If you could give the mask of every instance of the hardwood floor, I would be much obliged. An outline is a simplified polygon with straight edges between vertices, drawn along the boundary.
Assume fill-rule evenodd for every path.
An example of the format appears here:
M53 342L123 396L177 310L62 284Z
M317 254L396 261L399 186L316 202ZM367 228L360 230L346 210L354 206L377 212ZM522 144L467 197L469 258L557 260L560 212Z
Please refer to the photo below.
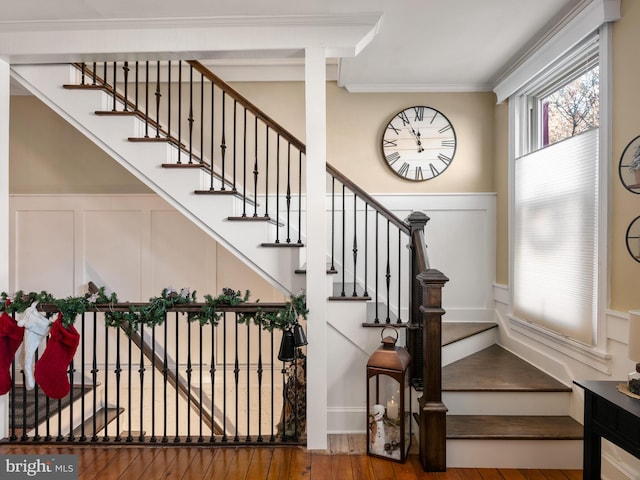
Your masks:
M302 447L224 447L220 448L194 447L73 447L2 445L0 449L0 454L78 454L78 479L83 480L137 480L141 478L148 480L170 479L179 480L223 479L228 480L296 480L300 479L313 480L445 480L580 480L583 473L579 470L534 470L475 468L451 468L442 473L423 473L417 455L410 455L405 465L371 457L361 453L332 453L324 451L308 451Z

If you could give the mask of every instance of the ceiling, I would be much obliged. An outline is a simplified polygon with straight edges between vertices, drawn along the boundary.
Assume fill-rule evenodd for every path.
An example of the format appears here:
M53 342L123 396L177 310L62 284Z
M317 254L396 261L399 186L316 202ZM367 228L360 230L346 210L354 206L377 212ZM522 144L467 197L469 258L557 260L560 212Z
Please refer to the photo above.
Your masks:
M275 16L378 15L376 34L356 56L333 60L336 80L351 91L489 91L513 63L570 13L588 4L590 0L270 0L184 0L180 2L167 0L22 0L18 2L6 2L0 15L0 29L14 28L18 25L69 21L126 19L130 21L138 19L205 18L254 16ZM275 63L285 60L270 52L268 62ZM245 65L253 59L243 58Z

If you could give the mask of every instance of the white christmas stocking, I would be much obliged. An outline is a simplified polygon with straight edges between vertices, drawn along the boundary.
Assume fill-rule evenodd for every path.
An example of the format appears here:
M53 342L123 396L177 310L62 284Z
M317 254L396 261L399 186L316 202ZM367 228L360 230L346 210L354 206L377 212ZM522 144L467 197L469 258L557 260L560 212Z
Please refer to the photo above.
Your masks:
M25 310L23 317L19 320L18 325L25 328L24 332L23 347L24 361L23 363L27 390L32 390L35 385L34 371L35 353L41 341L49 332L51 324L49 319L43 314L36 309L38 303L34 303Z

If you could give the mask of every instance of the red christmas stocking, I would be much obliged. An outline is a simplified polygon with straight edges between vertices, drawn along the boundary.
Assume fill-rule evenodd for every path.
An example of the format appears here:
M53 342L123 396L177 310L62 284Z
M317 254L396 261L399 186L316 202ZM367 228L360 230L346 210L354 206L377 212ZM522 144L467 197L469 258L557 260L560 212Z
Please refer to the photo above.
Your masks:
M72 360L78 346L80 338L79 334L72 324L66 329L62 324L62 316L60 313L51 327L49 340L44 353L38 360L35 366L34 376L37 383L48 397L56 399L60 399L66 396L70 392L70 387L67 370Z
M0 316L0 396L5 394L12 388L12 381L9 370L14 359L16 352L23 340L24 328L18 326L15 320L4 311Z

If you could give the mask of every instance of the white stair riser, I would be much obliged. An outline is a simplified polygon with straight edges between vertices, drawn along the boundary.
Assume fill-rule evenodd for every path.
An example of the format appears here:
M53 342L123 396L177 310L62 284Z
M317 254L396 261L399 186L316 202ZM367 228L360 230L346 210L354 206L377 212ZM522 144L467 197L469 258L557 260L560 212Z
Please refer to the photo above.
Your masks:
M449 415L569 415L570 392L443 392L443 402L447 406Z
M467 338L460 340L448 345L444 346L442 350L442 366L445 366L455 362L472 354L480 351L496 343L497 335L497 328L493 328Z
M454 468L513 468L536 469L582 469L582 454L583 442L579 440L448 440L446 448L447 452L447 466Z

